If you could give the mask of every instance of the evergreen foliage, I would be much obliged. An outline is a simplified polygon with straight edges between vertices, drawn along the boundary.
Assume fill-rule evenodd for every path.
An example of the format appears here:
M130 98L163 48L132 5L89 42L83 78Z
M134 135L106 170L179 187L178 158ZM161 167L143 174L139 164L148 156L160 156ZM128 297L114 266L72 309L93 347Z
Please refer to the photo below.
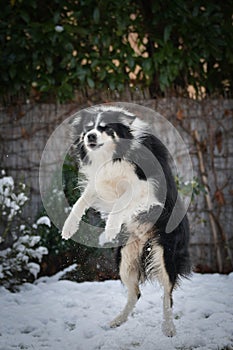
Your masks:
M176 0L141 1L125 0L112 1L108 0L55 0L51 2L32 0L3 0L0 13L0 41L2 49L0 56L0 96L13 96L23 92L29 96L33 93L41 100L56 99L63 101L73 99L76 90L89 89L106 89L122 91L127 86L143 88L149 87L152 97L161 96L168 90L179 91L184 95L187 91L188 86L192 85L198 93L204 89L206 95L219 94L227 97L232 90L233 72L233 59L232 2L228 0L223 1L211 0L194 1Z

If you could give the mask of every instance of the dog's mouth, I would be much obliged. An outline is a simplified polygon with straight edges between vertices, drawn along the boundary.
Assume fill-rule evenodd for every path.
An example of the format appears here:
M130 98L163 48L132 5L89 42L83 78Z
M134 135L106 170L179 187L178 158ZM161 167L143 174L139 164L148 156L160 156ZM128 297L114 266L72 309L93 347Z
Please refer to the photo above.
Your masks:
M101 147L102 145L103 147L103 143L99 144L95 142L91 142L87 144L88 147L93 150Z

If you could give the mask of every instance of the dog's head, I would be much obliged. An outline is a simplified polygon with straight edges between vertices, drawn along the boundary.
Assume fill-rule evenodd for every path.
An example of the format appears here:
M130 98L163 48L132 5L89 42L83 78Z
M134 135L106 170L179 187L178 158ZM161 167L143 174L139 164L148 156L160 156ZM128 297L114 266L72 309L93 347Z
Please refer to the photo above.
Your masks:
M80 112L73 122L73 126L75 143L78 146L80 158L83 160L86 155L93 156L102 151L113 153L117 145L121 139L132 139L132 135L130 126L135 119L134 115L118 107L105 106L95 108L87 109Z

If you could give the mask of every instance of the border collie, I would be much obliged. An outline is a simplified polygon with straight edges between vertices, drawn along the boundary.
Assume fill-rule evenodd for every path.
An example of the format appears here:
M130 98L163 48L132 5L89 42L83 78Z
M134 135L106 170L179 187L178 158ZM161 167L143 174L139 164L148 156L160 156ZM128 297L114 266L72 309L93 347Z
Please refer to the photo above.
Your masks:
M178 285L180 278L188 276L191 270L188 250L189 228L187 217L185 215L168 233L167 226L175 204L179 199L175 183L168 160L168 152L166 148L158 138L151 134L151 126L123 108L105 105L83 110L77 114L72 123L74 147L80 166L79 170L85 177L84 192L74 205L64 225L61 236L66 240L73 236L78 229L80 221L86 210L91 207L100 212L106 223L104 232L100 237L100 242L113 242L117 237L121 237L120 250L119 269L121 280L128 290L128 297L126 305L122 312L111 322L110 327L116 327L126 321L140 296L139 284L149 280L157 279L164 289L163 308L163 318L162 328L165 335L172 337L175 333L172 312L172 291Z

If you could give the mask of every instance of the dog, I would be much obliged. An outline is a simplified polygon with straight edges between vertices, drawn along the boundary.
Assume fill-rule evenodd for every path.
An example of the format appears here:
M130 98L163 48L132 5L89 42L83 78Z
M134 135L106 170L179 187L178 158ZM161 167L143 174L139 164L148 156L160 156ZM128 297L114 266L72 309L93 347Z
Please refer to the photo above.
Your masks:
M174 224L171 231L167 233L167 226L173 214L173 209L177 202L183 208L169 163L169 153L163 143L155 136L151 134L151 126L135 115L127 110L117 106L103 105L83 110L76 115L72 123L73 146L79 162L79 170L85 177L82 194L73 207L62 228L62 239L69 239L78 229L80 221L86 210L91 207L100 212L106 223L104 232L100 237L100 244L107 242L115 242L117 237L121 236L120 247L119 272L121 280L128 290L128 300L123 310L110 324L111 328L119 326L127 320L140 296L139 285L147 280L157 279L164 289L162 330L166 336L174 336L176 332L173 320L172 309L172 292L179 283L181 277L188 277L191 271L188 248L189 238L189 226L186 214L178 223L174 220Z

